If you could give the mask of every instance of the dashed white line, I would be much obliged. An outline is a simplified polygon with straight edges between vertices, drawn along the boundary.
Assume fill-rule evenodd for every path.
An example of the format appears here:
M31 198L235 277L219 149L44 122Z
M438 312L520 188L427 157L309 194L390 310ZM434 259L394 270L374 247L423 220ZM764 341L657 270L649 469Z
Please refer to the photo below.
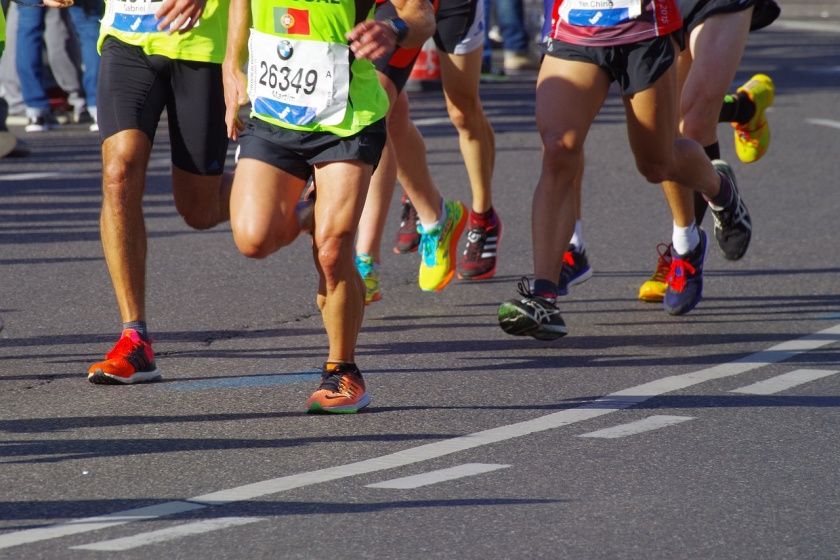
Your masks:
M729 391L735 393L762 395L768 395L784 391L802 384L836 374L838 371L829 370L807 369L799 369L762 381L758 382L736 389Z
M643 419L607 428L583 434L578 435L578 437L596 438L615 439L638 434L681 423L692 419L694 417L665 415L654 415Z
M510 467L512 465L500 464L468 463L449 468L441 469L411 476L404 477L367 485L370 488L397 489L412 489L433 484L486 473L501 469Z
M0 534L0 549L91 531L109 526L178 513L188 506L192 509L248 500L306 486L404 466L584 421L628 408L660 395L694 386L708 381L730 377L789 359L799 354L840 342L840 324L796 339L784 342L734 361L689 373L670 376L606 395L576 408L562 410L532 419L415 447L358 462L284 476L201 495L186 501L169 502L146 508L128 510L107 515L80 519L54 525ZM147 514L157 508L157 514ZM174 510L170 513L166 512L167 507Z
M124 551L144 546L178 539L183 537L201 534L232 527L245 525L268 519L263 517L223 517L184 524L159 530L142 533L131 536L97 542L89 544L69 547L72 549L102 551Z
M57 172L28 172L24 173L5 174L0 175L0 181L26 181L43 179L59 177L61 174Z

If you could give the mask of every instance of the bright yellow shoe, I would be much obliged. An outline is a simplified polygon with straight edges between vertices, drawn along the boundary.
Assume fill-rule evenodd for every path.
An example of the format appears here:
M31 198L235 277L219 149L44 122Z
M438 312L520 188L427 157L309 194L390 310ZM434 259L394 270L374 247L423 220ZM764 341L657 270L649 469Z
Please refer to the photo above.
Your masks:
M650 279L646 281L640 286L638 298L642 301L654 303L662 302L667 288L667 276L669 272L672 260L671 251L671 246L668 244L661 243L657 245L657 249L659 256L655 272Z
M734 129L734 139L736 154L743 163L752 163L758 161L766 152L769 146L771 135L765 113L768 107L774 103L775 89L772 79L768 76L763 74L757 74L736 91L743 92L755 103L755 112L751 120L746 123L731 123Z
M444 206L445 218L443 224L426 232L422 225L418 225L418 231L421 235L419 250L421 258L418 280L421 291L440 291L445 288L452 279L455 273L457 245L466 223L467 213L465 206L459 201L447 201Z

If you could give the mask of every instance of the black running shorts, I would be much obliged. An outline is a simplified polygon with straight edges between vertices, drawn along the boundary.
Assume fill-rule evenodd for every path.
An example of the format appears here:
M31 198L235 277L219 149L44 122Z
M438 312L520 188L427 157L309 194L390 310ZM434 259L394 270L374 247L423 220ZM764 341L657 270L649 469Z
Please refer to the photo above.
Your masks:
M220 64L176 60L161 56L149 56L139 47L128 45L109 35L102 46L97 97L97 116L102 140L124 130L139 129L153 142L162 111L167 109L172 163L181 170L200 175L220 175L224 170L228 141L224 119L225 107Z
M249 118L245 124L245 129L239 134L239 146L237 150L237 159L248 158L259 160L305 180L311 178L315 164L337 161L349 161L354 160L377 166L386 142L385 118L381 119L352 136L342 137L326 132L311 132L291 130L254 118Z
M753 6L753 11L750 30L754 31L767 26L777 18L780 12L779 7L774 0L678 0L678 5L683 18L683 28L688 35L709 17L718 14L741 12Z
M483 46L484 40L484 25L483 0L431 0L435 10L436 30L433 39L438 49L449 54L465 54ZM393 82L398 92L403 89L411 73L422 47L399 48L391 54L375 61L375 67ZM385 1L376 5L375 18L380 21L397 15L391 2Z
M674 63L675 53L674 36L665 36L635 43L606 47L591 47L576 45L549 38L544 42L546 55L566 60L584 62L597 65L607 73L611 81L617 81L623 96L631 95L651 87Z

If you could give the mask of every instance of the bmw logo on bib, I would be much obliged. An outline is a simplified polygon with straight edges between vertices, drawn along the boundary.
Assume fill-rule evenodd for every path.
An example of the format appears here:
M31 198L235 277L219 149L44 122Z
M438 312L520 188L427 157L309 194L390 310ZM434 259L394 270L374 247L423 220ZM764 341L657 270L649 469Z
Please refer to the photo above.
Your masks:
M277 53L280 59L287 60L291 58L293 54L294 50L291 43L286 40L281 40L277 46Z

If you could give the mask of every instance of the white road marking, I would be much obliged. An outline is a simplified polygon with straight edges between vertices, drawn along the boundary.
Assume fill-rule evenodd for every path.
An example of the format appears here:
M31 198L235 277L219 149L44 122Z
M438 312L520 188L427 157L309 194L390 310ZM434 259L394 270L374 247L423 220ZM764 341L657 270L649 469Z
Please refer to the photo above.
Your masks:
M820 22L788 20L781 20L773 23L774 30L778 28L799 31L810 31L821 32L840 33L840 25L827 22Z
M643 419L607 428L579 435L577 437L599 438L614 439L638 434L668 426L678 424L692 419L694 417L666 415L654 415Z
M810 369L799 369L762 381L758 382L736 389L729 392L737 393L759 395L768 395L780 392L797 386L812 381L838 373L839 371Z
M59 177L61 174L57 172L28 172L24 173L6 174L0 175L0 181L26 181L43 179Z
M512 465L498 464L469 463L452 467L428 472L416 475L399 478L367 485L370 488L401 489L412 489L433 484L486 473L501 469L510 467Z
M146 532L131 536L71 547L71 549L102 551L124 551L143 546L175 540L183 537L201 534L232 527L245 525L268 519L264 517L223 517L184 524L159 530Z
M253 499L311 485L413 464L467 450L573 424L628 408L660 395L694 386L707 381L731 377L791 358L799 354L840 342L840 323L826 329L795 339L784 342L734 361L689 373L670 376L606 395L576 408L562 410L532 419L398 451L390 454L353 463L289 475L201 495L186 501L166 502L150 508L133 509L102 516L78 519L54 525L0 534L0 549L85 532L138 520L160 517L194 509ZM148 513L155 508L159 508L157 515Z
M805 121L811 124L813 124L827 127L840 129L840 121L825 119L814 118L810 118Z

